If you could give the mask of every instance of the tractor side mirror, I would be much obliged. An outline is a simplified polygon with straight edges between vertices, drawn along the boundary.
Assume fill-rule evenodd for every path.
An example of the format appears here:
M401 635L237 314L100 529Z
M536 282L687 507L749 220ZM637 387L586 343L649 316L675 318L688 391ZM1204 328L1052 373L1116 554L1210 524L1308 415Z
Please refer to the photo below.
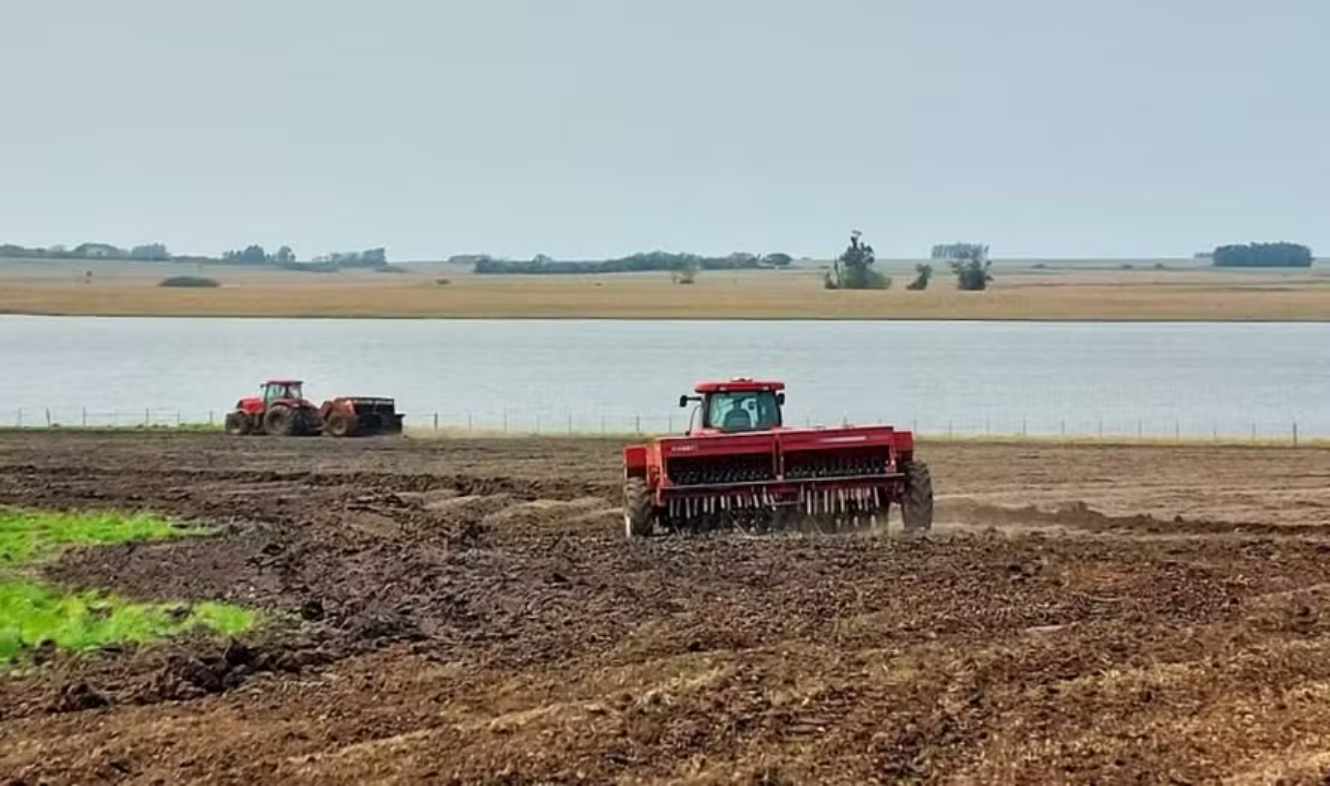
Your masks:
M784 406L785 402L785 394L782 392L778 392L776 395L776 401L779 406Z
M679 408L686 408L689 402L689 397L686 395L681 395L679 398Z

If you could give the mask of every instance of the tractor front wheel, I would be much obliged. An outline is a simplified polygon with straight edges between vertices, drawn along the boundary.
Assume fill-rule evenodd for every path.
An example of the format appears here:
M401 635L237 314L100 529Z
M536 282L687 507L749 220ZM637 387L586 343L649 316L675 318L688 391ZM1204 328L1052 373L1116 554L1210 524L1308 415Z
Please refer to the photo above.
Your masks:
M624 489L623 511L626 535L629 540L651 536L653 530L653 507L651 495L644 478L632 477L625 480Z
M912 462L905 467L905 487L901 507L904 530L907 534L921 534L930 530L933 522L934 502L931 476L927 465L921 462Z
M243 411L234 411L229 413L225 416L224 429L226 434L235 436L239 436L248 434L250 430L250 422L248 417Z
M267 434L275 436L292 436L297 432L298 420L296 413L289 407L282 405L277 405L270 408L263 417L263 429Z

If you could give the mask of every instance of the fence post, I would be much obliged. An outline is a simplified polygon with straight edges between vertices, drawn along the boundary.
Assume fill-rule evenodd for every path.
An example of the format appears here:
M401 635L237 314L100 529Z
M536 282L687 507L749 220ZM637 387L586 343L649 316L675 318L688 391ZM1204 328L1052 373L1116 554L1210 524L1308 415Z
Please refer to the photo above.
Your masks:
M150 422L150 410L147 408L145 408L144 421L144 425L145 427L149 426Z
M178 408L176 415L176 428L178 429L180 428L182 419L180 410Z
M1180 420L1175 418L1175 441L1180 443Z
M1066 437L1066 422L1064 417L1060 422L1060 433L1062 437Z
M640 435L642 433L641 426L641 418L638 414L635 418L635 433Z
M1027 419L1023 416L1021 423L1021 435L1024 439L1027 435Z
M214 412L211 410L209 410L208 417L208 421L209 427L213 427L215 422L214 419Z
M467 412L467 429L469 434L473 429L473 416L471 412Z
M437 432L438 430L438 413L434 411L433 416L433 430Z
M1298 446L1298 429L1297 422L1293 420L1292 429L1292 443L1295 448Z
M81 425L83 428L87 428L87 416L86 405L81 410Z
M46 427L49 429L51 426L51 413L49 408L45 408L45 417Z

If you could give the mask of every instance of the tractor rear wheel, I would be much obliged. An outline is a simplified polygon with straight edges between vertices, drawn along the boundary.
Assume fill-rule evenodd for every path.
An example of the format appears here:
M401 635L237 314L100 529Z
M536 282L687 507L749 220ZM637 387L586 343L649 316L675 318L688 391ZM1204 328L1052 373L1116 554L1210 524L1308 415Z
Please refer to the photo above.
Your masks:
M625 480L623 507L626 537L630 539L649 537L653 531L653 507L651 495L644 478L632 477Z
M905 467L905 488L901 503L901 507L904 531L911 534L917 534L929 531L933 523L934 502L931 478L928 466L921 462L912 462Z
M335 412L330 414L325 423L325 429L327 433L335 437L347 437L352 435L356 432L357 419L353 416L344 412Z
M284 405L275 405L266 412L263 419L263 429L267 434L275 436L292 436L296 433L298 426L298 419L297 414L291 408Z

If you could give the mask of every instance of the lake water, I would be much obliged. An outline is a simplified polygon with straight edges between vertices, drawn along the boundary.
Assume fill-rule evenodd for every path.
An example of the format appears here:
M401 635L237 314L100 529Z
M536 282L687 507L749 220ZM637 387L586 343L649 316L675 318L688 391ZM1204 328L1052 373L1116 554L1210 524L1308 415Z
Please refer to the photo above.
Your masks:
M1330 436L1330 324L497 320L307 320L191 318L89 318L0 316L0 424L43 425L49 407L54 422L129 425L147 417L154 422L216 418L266 377L302 377L310 399L350 393L395 396L410 425L428 425L437 411L441 424L528 431L602 430L678 430L686 418L676 399L698 379L741 375L783 379L789 384L789 423L886 421L932 433L1028 433L1187 435L1284 436L1295 420L1305 436Z

